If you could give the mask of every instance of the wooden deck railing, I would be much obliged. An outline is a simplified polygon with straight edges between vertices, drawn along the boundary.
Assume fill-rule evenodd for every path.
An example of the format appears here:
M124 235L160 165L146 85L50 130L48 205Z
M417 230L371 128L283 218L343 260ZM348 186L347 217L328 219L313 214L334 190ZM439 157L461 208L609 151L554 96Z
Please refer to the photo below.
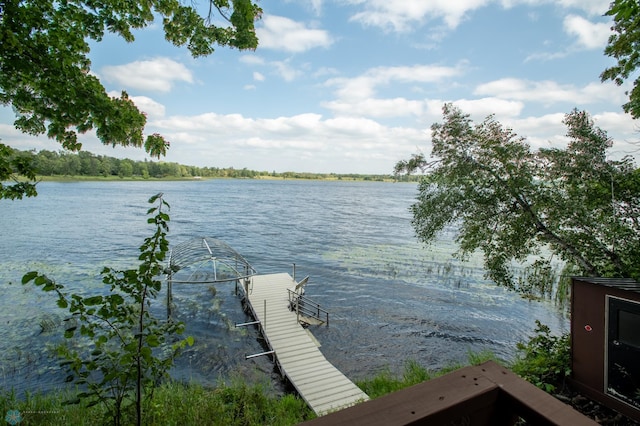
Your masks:
M435 379L323 416L305 423L310 426L366 425L371 426L426 425L466 425L497 426L522 424L522 419L529 425L598 426L596 422L587 417L504 368L490 361L479 366L466 367Z

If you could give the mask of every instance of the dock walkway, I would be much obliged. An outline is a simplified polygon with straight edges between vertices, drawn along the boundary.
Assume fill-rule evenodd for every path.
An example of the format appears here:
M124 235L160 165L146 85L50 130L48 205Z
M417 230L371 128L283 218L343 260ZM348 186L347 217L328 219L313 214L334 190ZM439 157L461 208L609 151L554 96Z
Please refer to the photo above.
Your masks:
M299 394L315 412L319 416L351 406L359 402L369 400L369 397L326 359L319 349L317 342L298 321L296 313L290 310L288 290L293 290L297 283L288 273L256 275L251 277L246 289L249 306L255 319L260 322L262 333L269 347L274 353L274 359L283 375L287 377Z

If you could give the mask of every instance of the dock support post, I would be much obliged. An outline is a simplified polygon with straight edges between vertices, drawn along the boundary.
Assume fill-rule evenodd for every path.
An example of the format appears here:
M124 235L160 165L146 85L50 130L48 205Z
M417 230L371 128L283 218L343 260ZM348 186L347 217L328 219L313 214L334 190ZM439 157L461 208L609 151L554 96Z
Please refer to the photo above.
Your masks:
M172 297L172 284L171 275L169 275L169 278L167 282L167 320L170 320L172 312L171 313Z
M273 350L269 351L266 351L261 353L250 355L245 356L245 359L250 359L256 357L266 355L273 354L276 352Z
M241 323L237 323L236 322L235 327L247 326L251 325L260 324L260 321L252 321L250 322Z

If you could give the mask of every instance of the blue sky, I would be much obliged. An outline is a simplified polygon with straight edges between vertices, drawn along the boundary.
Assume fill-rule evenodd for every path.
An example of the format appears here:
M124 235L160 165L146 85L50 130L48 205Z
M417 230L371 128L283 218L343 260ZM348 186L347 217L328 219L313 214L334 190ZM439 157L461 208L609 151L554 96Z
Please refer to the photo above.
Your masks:
M444 102L453 102L479 122L490 114L530 141L533 148L566 144L563 116L574 108L586 110L614 140L612 159L626 154L638 156L638 124L621 110L628 87L599 82L599 74L614 61L602 54L610 31L610 19L603 16L610 0L262 0L263 18L257 25L260 45L254 53L220 48L211 56L193 59L185 48L177 48L165 42L160 24L136 32L136 41L129 44L112 36L92 46L92 69L111 93L125 90L148 116L147 133L161 132L172 144L165 160L198 166L248 168L256 170L391 174L395 163L418 151L430 153L430 125L441 120L441 109ZM22 135L11 127L14 118L9 107L0 111L0 140L18 149L61 149L54 141ZM139 160L146 158L143 150L105 147L90 133L82 137L84 149L100 154Z

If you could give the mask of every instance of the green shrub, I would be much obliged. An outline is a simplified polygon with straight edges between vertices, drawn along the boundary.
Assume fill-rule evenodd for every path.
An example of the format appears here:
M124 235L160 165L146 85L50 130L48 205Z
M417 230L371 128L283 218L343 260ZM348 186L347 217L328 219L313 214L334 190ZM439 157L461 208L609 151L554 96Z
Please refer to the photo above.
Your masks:
M564 387L566 378L571 374L571 367L570 339L568 333L558 336L552 335L549 327L536 320L535 335L526 343L517 343L518 355L511 369L521 377L549 393L554 392L558 389Z

